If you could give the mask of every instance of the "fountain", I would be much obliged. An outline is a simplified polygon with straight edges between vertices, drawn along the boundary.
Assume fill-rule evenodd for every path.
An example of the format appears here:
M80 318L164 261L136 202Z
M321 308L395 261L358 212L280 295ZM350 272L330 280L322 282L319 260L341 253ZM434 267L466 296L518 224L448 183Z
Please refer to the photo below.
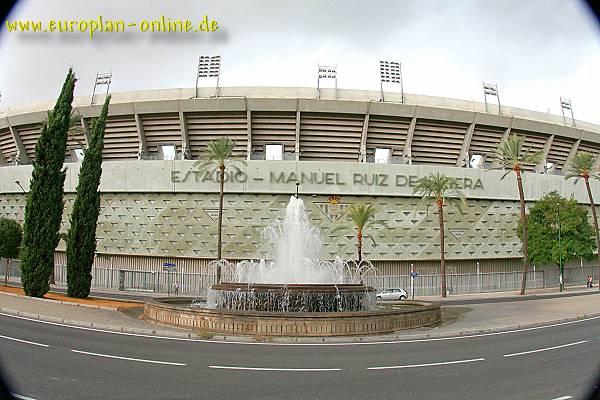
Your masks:
M377 306L374 288L362 283L376 278L378 271L370 262L343 261L339 256L332 261L319 260L323 245L319 230L310 223L303 201L297 197L292 196L286 208L284 220L276 220L264 230L262 238L270 256L268 260L245 260L237 263L221 260L210 262L209 269L221 268L222 283L215 284L207 290L206 305L194 299L171 298L146 301L144 316L146 320L210 332L275 336L317 336L350 335L380 333L437 323L440 319L439 304L403 301L398 307L382 308Z
M211 268L221 267L222 274L229 282L214 285L208 290L207 307L230 310L286 312L316 312L369 311L375 308L375 289L365 286L362 282L363 276L376 274L376 269L367 261L358 264L345 262L338 257L332 262L318 259L322 249L322 242L319 230L310 224L303 200L292 196L286 208L284 219L274 221L263 233L263 240L271 257L269 261L244 260L236 264L223 260L213 262Z

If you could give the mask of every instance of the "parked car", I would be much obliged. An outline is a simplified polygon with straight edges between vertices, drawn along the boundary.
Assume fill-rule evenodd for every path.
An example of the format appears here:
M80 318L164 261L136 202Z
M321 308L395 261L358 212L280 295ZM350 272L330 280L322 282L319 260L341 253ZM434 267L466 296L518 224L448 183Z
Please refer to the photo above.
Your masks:
M408 298L407 292L403 289L399 288L389 288L377 294L377 300L404 300Z

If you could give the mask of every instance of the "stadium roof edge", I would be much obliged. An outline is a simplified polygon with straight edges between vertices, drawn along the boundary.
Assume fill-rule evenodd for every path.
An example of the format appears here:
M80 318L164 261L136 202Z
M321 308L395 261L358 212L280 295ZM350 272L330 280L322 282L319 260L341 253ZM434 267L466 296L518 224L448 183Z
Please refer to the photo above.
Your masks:
M249 86L245 87L219 87L219 98L262 98L313 99L362 102L380 101L381 91L349 89L338 89L337 94L333 88L321 88L319 94L316 88L302 87L285 87ZM194 98L194 88L176 88L172 89L160 89L111 93L113 104L143 102L185 100ZM406 105L441 108L471 112L486 113L485 103L474 101L404 93ZM564 125L562 116L502 105L502 115L559 125ZM0 119L15 115L44 111L51 109L55 103L51 100L29 103L31 104L13 106L0 110ZM578 120L574 121L578 129L600 133L600 125ZM91 102L91 96L79 96L74 99L74 107L88 107ZM402 97L401 93L385 92L386 103L401 103ZM209 98L214 96L215 88L199 88L199 98ZM101 104L104 100L104 95L95 95L95 104ZM497 104L489 104L490 114L497 114Z

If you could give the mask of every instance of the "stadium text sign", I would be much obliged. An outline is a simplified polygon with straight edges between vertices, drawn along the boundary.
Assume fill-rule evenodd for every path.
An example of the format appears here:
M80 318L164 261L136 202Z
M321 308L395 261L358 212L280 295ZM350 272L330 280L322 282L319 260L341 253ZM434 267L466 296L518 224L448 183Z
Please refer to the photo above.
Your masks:
M371 186L386 187L390 186L403 187L414 187L420 178L418 175L404 174L349 172L344 173L338 172L309 171L305 172L287 171L269 171L266 176L259 174L250 176L242 170L225 172L225 182L244 183L249 181L262 182L267 182L272 185L284 184L288 185L293 183L334 186L343 186L347 185L358 186ZM209 173L191 169L187 171L173 170L171 174L171 183L179 183L194 182L199 183L220 181L217 173ZM480 178L456 177L457 181L456 189L462 189L483 190L483 184Z

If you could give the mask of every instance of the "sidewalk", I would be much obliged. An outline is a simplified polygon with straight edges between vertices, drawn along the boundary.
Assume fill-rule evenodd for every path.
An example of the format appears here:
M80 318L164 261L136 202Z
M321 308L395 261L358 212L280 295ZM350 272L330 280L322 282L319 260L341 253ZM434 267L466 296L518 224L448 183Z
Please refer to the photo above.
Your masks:
M534 298L549 296L560 296L558 287L550 287L552 288L532 289L527 289L526 294L522 297L519 291L509 291L463 294L452 294L442 299L440 295L430 296L423 296L415 295L415 300L430 301L441 301L446 304L455 301L464 301L485 300L505 298L508 299ZM144 298L166 297L167 293L157 293L149 291L135 291L131 290L123 291L115 289L105 288L92 288L91 293L95 297L115 298L120 300L131 299L142 302ZM573 286L566 286L562 295L568 296L574 293L580 293L599 292L597 284L595 284L593 289L589 289L585 285ZM50 290L66 290L66 284L52 284ZM19 278L11 277L9 280L9 285L17 286L21 285ZM194 297L193 294L180 293L180 296ZM205 297L205 294L200 296Z
M9 294L0 293L0 312L46 321L85 327L92 327L96 329L168 336L190 337L189 332L173 328L160 326L146 322L138 318L141 313L142 304L137 311L126 311L122 312L114 310L85 307L74 304L69 304L53 301Z
M426 338L496 332L553 323L569 321L594 316L600 316L600 294L597 289L593 291L589 289L589 294L569 297L550 298L482 304L453 305L451 301L445 300L442 309L443 322L440 326L401 331L396 334L376 337L360 338L349 337L322 339L326 341L365 341ZM184 337L197 337L197 333L153 324L138 319L142 310L121 312L112 310L98 309L11 295L0 294L0 312L19 315L30 318L98 329L161 336ZM238 338L215 336L215 339L253 341L255 338ZM540 296L555 294L545 290L536 294ZM283 338L272 341L287 341L296 339ZM586 292L575 288L569 292ZM464 300L466 296L456 296L456 298ZM315 341L315 339L301 339L305 341Z
M523 298L541 298L551 296L563 296L567 297L574 294L591 293L599 292L597 285L596 285L591 289L583 285L566 287L561 294L558 287L535 289L528 289L525 294L526 295L521 296L519 291L492 292L484 293L463 294L451 295L445 298L441 298L441 296L415 296L415 300L432 301L441 301L446 304L454 302L481 300L500 299L515 300Z

